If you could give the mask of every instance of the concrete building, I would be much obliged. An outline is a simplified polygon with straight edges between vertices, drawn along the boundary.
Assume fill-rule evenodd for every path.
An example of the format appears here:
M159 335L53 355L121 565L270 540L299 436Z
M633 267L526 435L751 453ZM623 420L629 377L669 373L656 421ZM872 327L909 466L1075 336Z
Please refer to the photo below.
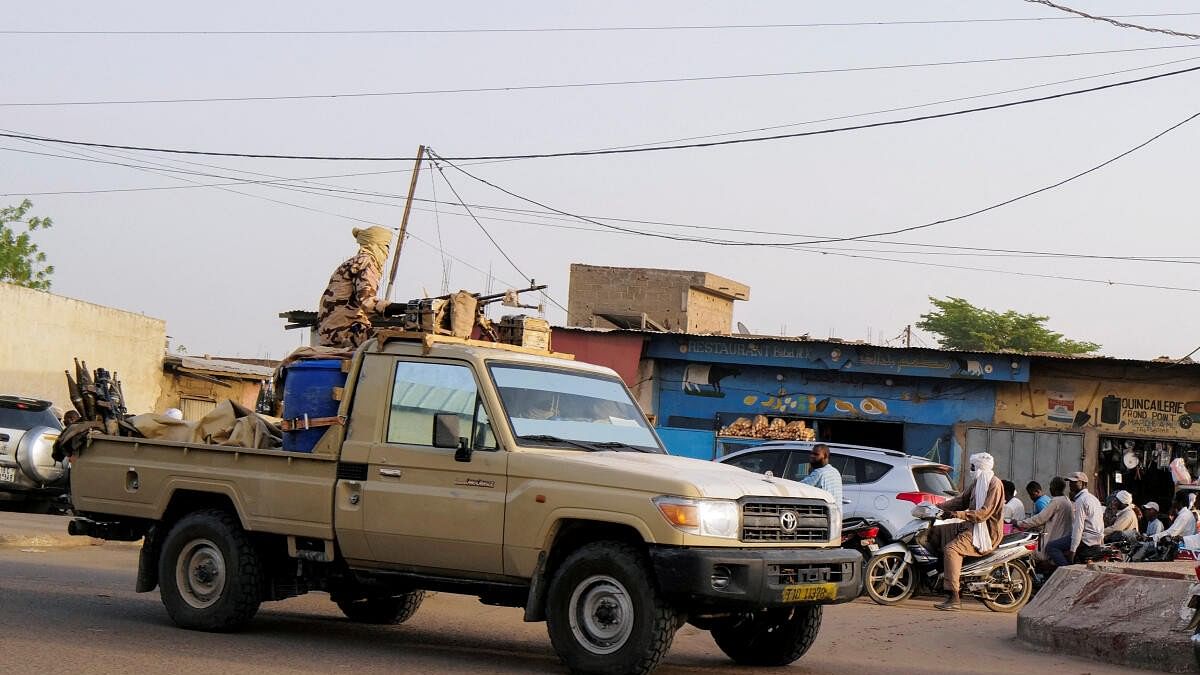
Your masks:
M705 334L727 334L731 332L734 301L749 299L749 286L706 272L640 268L605 267L579 264L571 264L568 312L570 325L603 328L633 328Z
M164 320L0 282L0 306L3 310L3 327L0 331L0 393L33 397L52 401L62 411L72 408L63 371L72 369L75 356L85 361L91 369L102 367L120 376L130 412L150 411L160 396L163 354L166 344L166 329Z

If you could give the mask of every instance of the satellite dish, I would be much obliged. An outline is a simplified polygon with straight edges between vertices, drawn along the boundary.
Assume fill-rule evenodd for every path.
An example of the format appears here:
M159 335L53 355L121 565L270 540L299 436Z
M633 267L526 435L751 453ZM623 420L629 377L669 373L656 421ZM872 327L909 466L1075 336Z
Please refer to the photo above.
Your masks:
M745 324L739 321L736 325L737 325L737 329L739 334L744 335L750 335L751 333L749 329L745 325Z

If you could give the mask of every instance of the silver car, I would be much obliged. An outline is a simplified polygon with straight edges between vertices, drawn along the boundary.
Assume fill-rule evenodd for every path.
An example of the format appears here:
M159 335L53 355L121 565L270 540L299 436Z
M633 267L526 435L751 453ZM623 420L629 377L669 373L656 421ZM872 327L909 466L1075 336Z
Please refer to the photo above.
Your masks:
M51 410L51 402L14 396L0 396L0 501L23 510L48 511L65 492L67 468L52 458L53 445L64 427Z
M830 464L841 473L843 484L843 519L860 518L877 522L881 529L879 537L884 542L891 541L912 519L911 512L914 506L922 502L939 503L957 494L950 479L951 467L891 450L833 443L824 443L830 448ZM811 449L816 442L778 441L765 443L721 457L717 461L733 465L757 473L769 473L774 476L799 481L808 475Z

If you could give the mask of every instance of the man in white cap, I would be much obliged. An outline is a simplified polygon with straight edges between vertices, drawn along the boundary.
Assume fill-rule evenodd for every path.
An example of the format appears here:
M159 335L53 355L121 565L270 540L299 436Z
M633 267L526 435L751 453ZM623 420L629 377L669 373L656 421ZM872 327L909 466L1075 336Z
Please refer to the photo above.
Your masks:
M1056 566L1065 566L1073 563L1076 557L1087 557L1103 544L1104 518L1104 507L1097 498L1088 491L1088 475L1078 471L1067 476L1068 489L1073 506L1072 530L1069 537L1064 537L1050 543L1047 547L1047 555Z
M1103 530L1104 542L1111 542L1135 539L1138 533L1138 520L1136 511L1132 503L1134 498L1128 491L1120 490L1112 496L1118 507L1113 524Z
M970 471L963 493L939 505L949 517L960 519L965 522L939 525L931 529L929 541L931 546L942 550L944 569L944 587L947 593L946 600L934 606L941 610L961 610L960 579L963 557L987 555L998 545L1002 538L1003 517L1005 501L1003 483L993 474L994 458L986 452L969 456Z
M1160 508L1157 502L1151 501L1141 506L1146 523L1144 533L1147 536L1153 536L1159 533L1163 530L1163 523L1159 518Z

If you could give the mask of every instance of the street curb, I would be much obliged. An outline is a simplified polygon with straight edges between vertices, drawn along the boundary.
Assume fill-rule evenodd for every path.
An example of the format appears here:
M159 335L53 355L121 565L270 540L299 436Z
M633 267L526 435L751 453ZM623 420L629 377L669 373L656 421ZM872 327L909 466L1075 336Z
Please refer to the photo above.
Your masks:
M1033 600L1018 614L1017 637L1022 643L1041 651L1070 654L1103 662L1136 668L1178 673L1197 672L1197 664L1193 654L1190 632L1184 629L1191 614L1186 607L1192 583L1184 578L1164 578L1162 571L1139 570L1139 574L1115 573L1076 565L1057 569Z

